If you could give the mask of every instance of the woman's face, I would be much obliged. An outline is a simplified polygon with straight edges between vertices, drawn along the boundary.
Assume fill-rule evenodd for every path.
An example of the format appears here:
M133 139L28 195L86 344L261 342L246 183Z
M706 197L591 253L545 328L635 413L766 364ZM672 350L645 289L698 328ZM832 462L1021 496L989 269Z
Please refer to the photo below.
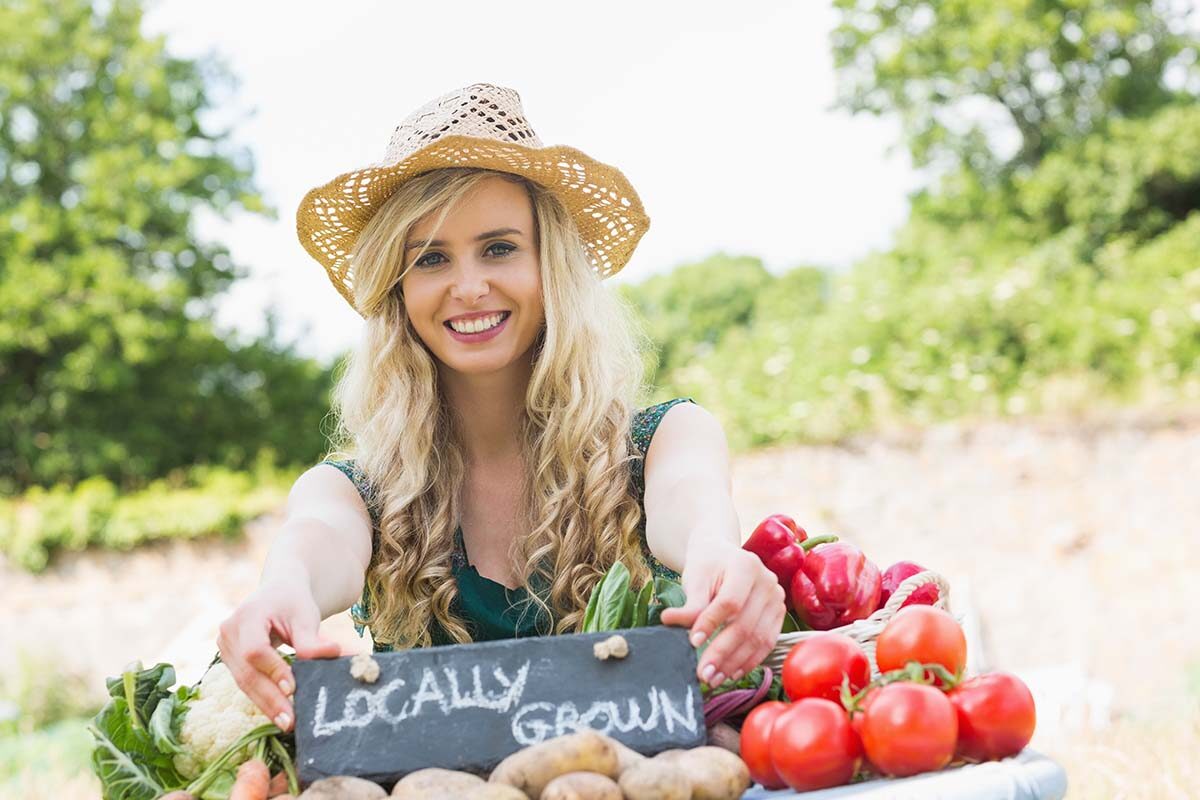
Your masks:
M544 320L539 255L534 240L534 221L531 201L524 187L499 177L488 177L449 213L429 248L418 258L423 243L432 236L436 212L412 226L405 244L405 274L400 283L406 311L423 342L447 368L465 374L490 374L521 361L535 342Z

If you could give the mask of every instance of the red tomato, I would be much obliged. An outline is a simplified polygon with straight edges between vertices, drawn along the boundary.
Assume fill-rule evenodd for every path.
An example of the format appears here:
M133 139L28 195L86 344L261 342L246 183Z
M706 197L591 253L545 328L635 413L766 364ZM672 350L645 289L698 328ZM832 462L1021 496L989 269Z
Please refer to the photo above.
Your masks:
M756 706L745 719L741 730L740 743L740 754L748 769L751 777L754 781L769 789L781 789L786 785L775 770L770 759L769 745L772 728L777 718L783 713L791 708L788 704L778 701L769 701Z
M796 792L843 785L853 777L861 762L862 747L843 708L831 701L820 698L805 698L795 703L777 718L771 732L769 750L773 766L784 782Z
M891 776L908 776L945 767L953 757L958 733L956 711L944 692L931 686L907 682L898 682L884 686L873 696L860 728L862 745L867 758L879 771Z
M951 674L960 674L966 663L966 640L962 628L950 614L932 606L917 605L902 608L887 624L876 639L876 663L881 672L902 668L910 661L942 664Z
M1007 673L998 672L975 677L965 681L947 694L956 711L959 724L958 753L969 759L981 761L1004 758L1018 754L1031 740L1036 724L1035 704L1030 690L1018 677Z
M826 633L799 642L791 648L784 662L782 674L783 687L789 699L795 701L808 697L821 697L836 703L840 702L840 690L844 678L848 676L852 693L860 691L870 681L870 666L866 654L854 640L844 634Z
M877 686L870 689L859 703L858 709L851 718L851 723L852 727L861 739L863 721L872 701L877 695L881 687Z

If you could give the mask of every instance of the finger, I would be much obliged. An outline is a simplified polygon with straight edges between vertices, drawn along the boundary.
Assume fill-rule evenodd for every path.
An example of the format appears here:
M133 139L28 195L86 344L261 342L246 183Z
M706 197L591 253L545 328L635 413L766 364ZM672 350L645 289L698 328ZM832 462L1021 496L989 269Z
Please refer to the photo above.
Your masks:
M704 653L698 665L698 674L709 686L717 686L726 679L737 679L747 671L746 663L758 649L765 636L757 622L767 612L771 599L756 595L750 598L746 607L716 635Z
M742 632L738 640L736 648L717 669L732 679L737 680L763 662L777 643L784 610L781 603L777 603L773 591L757 595L754 607L748 607L731 627Z
M341 656L341 645L335 641L322 637L319 632L306 629L299 629L294 632L292 644L298 658L335 658Z
M678 608L664 609L661 615L661 622L665 625L688 627L692 627L695 620L708 603L712 593L712 582L709 576L698 570L692 570L683 576L685 596L685 604ZM696 647L701 643L702 639L697 640L693 632L691 644Z
M264 644L250 649L246 653L246 679L258 696L250 696L262 710L281 728L286 730L287 722L281 723L276 718L282 711L291 714L291 705L288 698L294 692L295 684L293 675L290 667L277 650Z
M753 576L739 570L732 569L725 571L720 589L700 613L692 624L692 641L695 647L709 638L718 627L729 622L739 614L747 602L754 583Z
M285 732L291 729L294 719L292 704L275 683L265 674L247 667L237 678L239 685L256 706L276 725Z

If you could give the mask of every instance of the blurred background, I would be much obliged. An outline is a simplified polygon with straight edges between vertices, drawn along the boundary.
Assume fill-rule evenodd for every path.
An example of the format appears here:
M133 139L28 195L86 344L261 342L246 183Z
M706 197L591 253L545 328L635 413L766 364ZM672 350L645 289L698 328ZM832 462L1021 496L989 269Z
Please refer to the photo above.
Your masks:
M0 0L0 797L97 797L85 724L104 700L104 680L132 660L172 662L190 684L213 655L218 624L254 587L291 481L325 453L331 380L362 324L295 240L294 209L307 189L378 159L399 120L432 97L480 80L516 88L543 141L569 144L621 169L638 189L654 224L614 286L645 320L656 399L690 395L721 418L735 452L734 487L744 533L771 512L859 544L879 566L912 559L948 577L953 608L969 620L974 666L1015 671L1033 687L1040 708L1036 746L1068 767L1072 797L1184 797L1200 778L1200 629L1193 617L1200 497L1200 28L1195 3L1140 0L837 0L575 4L462 2L450 7L381 3ZM370 649L340 614L324 625L350 651Z

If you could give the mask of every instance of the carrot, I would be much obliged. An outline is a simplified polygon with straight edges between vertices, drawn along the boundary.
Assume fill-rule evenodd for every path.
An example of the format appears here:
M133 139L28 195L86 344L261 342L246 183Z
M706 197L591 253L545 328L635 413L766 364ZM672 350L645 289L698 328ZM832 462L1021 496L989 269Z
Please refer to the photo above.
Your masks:
M281 770L270 778L267 797L272 798L287 793L288 789L288 777L286 771Z
M235 781L229 796L229 800L267 800L270 781L269 770L264 760L257 758L252 758L241 765L238 769Z

